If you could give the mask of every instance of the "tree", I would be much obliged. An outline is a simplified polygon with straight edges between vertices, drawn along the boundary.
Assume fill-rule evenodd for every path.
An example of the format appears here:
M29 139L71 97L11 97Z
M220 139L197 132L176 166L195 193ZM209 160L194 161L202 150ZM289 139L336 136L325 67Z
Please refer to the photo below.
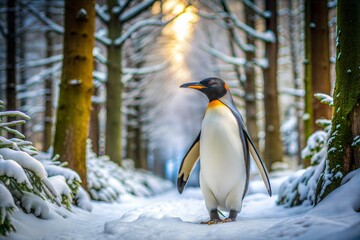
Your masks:
M337 6L337 33L336 56L336 81L334 93L334 114L332 120L332 127L328 144L327 159L325 162L325 167L318 183L317 194L317 203L324 198L332 191L339 186L343 177L352 170L360 168L360 77L360 71L359 67L360 57L360 14L360 4L356 1L338 1Z
M252 62L256 57L254 49L253 51L246 51L246 61L248 62L245 66L245 71L246 79L244 88L246 95L245 99L246 105L246 123L250 136L253 141L255 145L259 150L259 140L258 133L257 118L256 113L257 115L256 98L256 87L255 70L254 65L248 63ZM255 29L255 15L249 6L245 5L244 8L245 19L245 23L250 27ZM247 35L247 44L250 45L255 46L255 39L251 35ZM250 0L251 4L254 1Z
M316 120L321 118L330 119L331 117L331 108L321 103L316 99L314 98L314 94L321 93L330 94L331 89L330 74L329 38L328 19L328 13L327 0L306 0L305 3L305 82L305 110L306 116L304 124L305 130L305 137L308 138L314 131L322 129L316 124ZM308 166L309 162L305 162L305 166Z
M46 151L51 147L52 143L52 139L53 133L52 135L53 119L53 98L52 100L53 93L52 95L53 89L53 83L52 74L50 73L45 80L45 111L44 122L43 145L43 151ZM46 44L46 57L49 58L53 56L53 38L52 34L54 34L49 30L45 32ZM51 3L52 0L47 0L45 4L45 14L47 18L51 19L51 15L50 11ZM53 67L51 63L46 67L50 68Z
M280 126L278 98L277 83L277 67L278 49L277 26L277 1L273 0L265 0L266 10L271 12L271 17L266 19L266 29L272 31L275 37L275 42L265 42L265 57L268 61L268 67L263 69L264 79L264 95L265 117L265 143L264 158L267 169L272 170L272 164L277 161L282 161L282 144L280 136Z
M70 167L77 171L83 180L82 185L86 188L86 163L85 159L86 141L88 134L90 116L91 100L93 89L92 81L93 63L93 57L92 53L94 45L95 9L94 7L95 1L81 0L75 1L65 0L65 26L64 39L63 62L59 101L58 106L56 127L54 143L54 154L59 154L62 160L68 162Z
M122 45L110 44L107 47L107 63L108 73L106 85L107 92L106 97L106 108L107 112L106 117L106 145L105 153L109 156L111 160L121 165L122 157L122 112L121 114L122 106L122 94L123 90L122 77ZM119 19L119 13L117 14L110 14L110 18L108 25L109 38L113 41L121 34L123 26ZM112 9L117 6L117 0L109 0L107 1L109 9Z
M7 110L13 110L17 109L16 86L16 40L15 36L16 32L16 0L7 0L7 25L6 44L7 48L6 55L6 84L6 90ZM13 133L9 133L9 137L14 137ZM13 120L11 117L9 121Z
M289 36L290 50L291 64L293 77L294 89L299 90L301 86L300 83L298 63L299 62L298 53L298 44L296 40L297 36L296 34L298 31L297 16L296 18L295 10L294 1L288 0L289 11ZM303 130L302 121L302 112L299 105L302 101L301 97L296 95L294 98L296 111L295 111L297 119L297 125L298 137L297 141L298 149L297 153L298 163L300 164L302 163L301 154L300 150L304 144L303 143L303 139L302 128Z

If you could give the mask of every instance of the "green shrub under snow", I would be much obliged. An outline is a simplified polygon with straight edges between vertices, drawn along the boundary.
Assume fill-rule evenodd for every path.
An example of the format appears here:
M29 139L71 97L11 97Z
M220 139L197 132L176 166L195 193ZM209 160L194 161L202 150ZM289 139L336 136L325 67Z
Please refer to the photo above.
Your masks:
M327 153L327 145L331 128L331 121L324 119L317 120L317 124L323 127L325 130L316 131L308 138L306 147L303 149L301 154L303 159L310 159L311 166L304 170L301 170L291 177L280 186L277 203L286 207L291 207L299 205L310 206L316 205L316 193L319 191L318 184L319 179L324 170ZM316 97L322 102L332 106L332 99L330 96L323 94L317 94Z
M49 160L41 162L32 156L37 154L36 150L30 142L22 140L25 136L14 128L18 125L23 124L29 117L23 113L18 111L2 111L0 114L0 129L2 134L0 136L0 235L5 235L16 230L12 220L12 213L15 211L22 211L43 219L48 219L52 213L66 216L66 214L62 211L66 209L71 210L73 202L80 203L84 207L89 209L89 205L85 204L86 198L82 191L79 191L79 186L81 181L78 175L74 171L65 168L58 162ZM6 132L13 134L16 138L6 138L3 134ZM4 108L4 104L0 100L0 108ZM6 121L10 117L17 120ZM81 199L76 199L79 195Z

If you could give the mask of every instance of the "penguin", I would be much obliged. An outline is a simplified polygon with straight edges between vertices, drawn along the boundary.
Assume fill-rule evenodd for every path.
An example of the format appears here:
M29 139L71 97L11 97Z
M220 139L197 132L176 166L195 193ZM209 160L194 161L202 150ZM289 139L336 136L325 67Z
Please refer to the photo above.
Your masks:
M210 220L202 223L207 224L215 224L221 222L231 222L236 221L237 216L242 207L242 202L247 190L249 181L250 159L250 153L259 170L269 195L271 196L271 187L266 168L258 152L247 131L242 117L235 105L228 85L221 78L211 77L198 82L191 82L180 85L180 88L188 88L195 89L206 95L209 101L202 122L200 132L191 146L183 158L178 174L177 185L178 193L182 193L197 161L200 159L200 186L205 202L205 204L210 216ZM218 210L229 212L228 217L222 220L218 214Z

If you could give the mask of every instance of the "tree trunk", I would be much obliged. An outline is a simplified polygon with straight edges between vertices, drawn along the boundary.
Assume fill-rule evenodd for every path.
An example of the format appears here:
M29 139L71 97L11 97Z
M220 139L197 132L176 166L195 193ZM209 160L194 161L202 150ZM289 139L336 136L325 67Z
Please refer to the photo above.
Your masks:
M16 0L7 0L7 23L6 50L7 48L6 55L6 75L7 79L6 84L6 97L7 107L6 105L7 110L17 110L16 83L16 26ZM15 135L8 133L9 138L15 137ZM9 118L8 121L14 120L13 118Z
M311 0L305 0L305 17L304 30L305 38L304 42L305 46L304 75L304 81L305 95L304 99L305 105L303 121L304 119L304 128L305 140L314 132L313 119L314 119L313 114L313 110L312 101L313 97L312 84L312 66L311 61L312 63L311 38L311 33L310 29L311 17L310 13L311 11L311 3L310 5ZM304 167L310 166L310 161L308 158L304 163Z
M99 146L100 136L100 132L99 113L102 107L96 102L92 102L91 107L90 121L89 138L91 139L92 143L92 149L98 156L99 154L99 150L100 150ZM94 96L97 96L99 91L98 87L94 86Z
M246 106L245 104L246 116L246 125L249 132L250 136L254 143L259 150L259 142L257 121L256 90L256 85L255 72L254 65L248 63L252 63L256 57L255 55L255 51L247 51L246 54L246 59L247 63L245 67L246 80L244 88L245 92L245 100ZM244 6L245 16L245 23L249 26L255 29L255 16L252 11L246 6ZM255 46L255 39L249 35L247 37L247 44Z
M53 92L53 79L51 74L49 74L45 80L45 109L44 124L43 147L43 151L48 151L52 144L52 138L53 116L53 98L52 100ZM48 58L52 56L53 54L53 49L52 51L53 43L53 39L52 32L50 31L46 31L45 35L46 41L46 57ZM52 14L50 13L51 1L53 0L47 0L46 3L46 8L45 13L47 18L51 19ZM52 64L48 64L47 67L50 68L52 67Z
M82 186L86 188L86 161L85 157L86 151L86 140L88 136L91 105L91 98L93 90L93 80L92 76L93 70L93 57L92 52L94 45L95 10L95 0L79 0L75 1L69 0L65 0L65 24L62 77L61 81L59 101L58 105L56 129L54 143L54 154L60 154L61 160L69 162L69 167L78 172L82 180Z
M339 186L343 177L349 172L360 167L360 159L359 155L360 143L355 138L360 136L360 73L359 69L360 55L360 14L360 1L338 1L337 6L337 33L336 62L336 81L334 95L334 115L332 119L332 127L330 135L331 140L328 144L328 149L326 165L319 181L317 191L317 203L327 196L329 193Z
M18 40L19 56L20 60L22 63L26 62L26 43L27 45L26 38L26 33L25 31L18 34ZM18 8L17 12L17 16L19 20L19 25L18 23L19 28L23 28L25 25L26 18L26 14L25 14ZM19 75L20 85L25 86L26 82L26 72L27 68L23 67L21 69L20 67ZM20 105L19 107L21 111L25 111L24 110L26 106L26 99L24 98L22 99L21 99L19 103ZM22 124L20 127L21 132L25 135L27 139L26 124Z
M306 93L305 100L305 114L310 117L305 119L305 134L307 139L314 131L322 129L316 124L316 120L322 118L331 119L331 108L313 97L315 93L324 93L329 95L331 90L330 69L329 42L328 13L327 0L305 0L305 56L306 60L305 71L305 89ZM307 158L304 162L304 167L308 167L311 161Z
M289 17L289 34L290 50L291 64L293 76L294 89L300 89L300 83L298 65L298 53L297 51L298 47L296 43L296 38L297 38L296 34L298 25L295 13L294 2L293 0L288 0L289 12L290 10ZM302 163L301 154L301 150L304 145L303 137L301 112L299 104L300 104L302 100L298 95L294 97L296 111L298 136L297 143L298 149L297 153L298 163L300 166Z
M106 122L106 148L105 153L109 156L111 160L121 165L123 148L122 143L122 93L123 89L122 78L122 50L121 46L116 46L112 44L108 46L107 52L108 72L107 83L106 106L107 113ZM114 40L122 33L122 24L118 19L118 15L112 12L108 27L108 33L110 40ZM107 0L109 9L113 9L117 4L117 0Z
M330 95L331 90L330 69L329 39L328 18L328 13L327 0L310 0L311 9L310 14L311 14L310 19L311 23L305 27L310 28L311 48L311 74L312 92L313 130L316 131L322 128L315 123L316 120L321 118L330 119L332 114L331 109L328 105L322 103L313 97L315 93L324 93Z
M266 0L265 4L266 6L266 10L271 11L272 14L271 17L266 19L266 29L272 31L275 36L276 42L266 42L265 47L265 56L269 63L268 68L264 69L264 94L265 116L265 146L264 157L266 166L269 171L271 171L273 162L282 161L283 154L282 153L282 144L280 136L280 126L278 98L277 85L277 65L278 49L277 26L277 1L273 0Z

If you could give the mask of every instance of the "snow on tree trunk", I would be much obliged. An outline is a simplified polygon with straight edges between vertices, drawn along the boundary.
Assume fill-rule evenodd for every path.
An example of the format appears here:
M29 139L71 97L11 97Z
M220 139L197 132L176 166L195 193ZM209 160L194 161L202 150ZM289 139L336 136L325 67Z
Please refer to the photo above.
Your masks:
M332 127L328 144L328 151L324 171L317 186L317 202L321 201L332 191L339 186L343 177L352 170L360 167L359 149L360 121L360 65L360 14L360 1L338 1L337 6L337 22L336 65L336 81L334 95L334 115L332 121Z
M282 144L280 136L280 130L279 107L278 103L277 80L277 67L278 49L277 26L277 1L267 0L265 4L266 6L266 10L272 13L271 17L266 19L266 29L272 31L275 37L276 41L274 42L265 42L265 56L268 60L269 64L268 68L264 68L263 72L264 74L264 94L265 116L265 146L264 157L266 166L269 171L271 171L273 162L282 161L283 154L282 153Z
M83 180L82 184L86 189L86 163L85 159L86 147L86 141L88 134L91 104L91 98L93 90L92 80L93 62L93 57L92 52L94 45L95 12L94 7L95 1L83 0L72 1L65 0L65 24L63 62L62 76L60 88L60 92L57 115L57 119L54 146L54 154L60 154L61 160L69 162L69 167L77 171Z
M246 125L248 129L250 135L257 148L259 149L259 141L258 132L257 119L256 94L255 71L253 64L245 64L245 71L246 79L244 89L246 94L245 98L246 106L245 104L246 116ZM245 22L247 25L255 29L255 16L253 13L253 11L246 6L244 6ZM254 51L246 51L246 62L252 62L256 57ZM255 40L252 36L248 35L247 38L247 44L255 46ZM249 1L252 2L254 1Z
M109 156L111 160L121 165L122 161L122 148L123 150L122 141L122 93L123 89L122 78L122 45L110 44L107 49L107 63L108 69L106 103L106 108L107 112L106 117L106 144L105 153ZM112 12L108 25L108 35L110 39L114 41L122 33L122 24L118 18L118 14ZM107 1L109 9L112 9L117 6L117 0L109 0Z
M6 51L6 101L8 110L13 110L17 109L16 90L16 32L16 0L7 0L7 25L6 46L7 50ZM10 138L15 136L10 133L8 133ZM13 120L14 119L10 119L9 122Z

